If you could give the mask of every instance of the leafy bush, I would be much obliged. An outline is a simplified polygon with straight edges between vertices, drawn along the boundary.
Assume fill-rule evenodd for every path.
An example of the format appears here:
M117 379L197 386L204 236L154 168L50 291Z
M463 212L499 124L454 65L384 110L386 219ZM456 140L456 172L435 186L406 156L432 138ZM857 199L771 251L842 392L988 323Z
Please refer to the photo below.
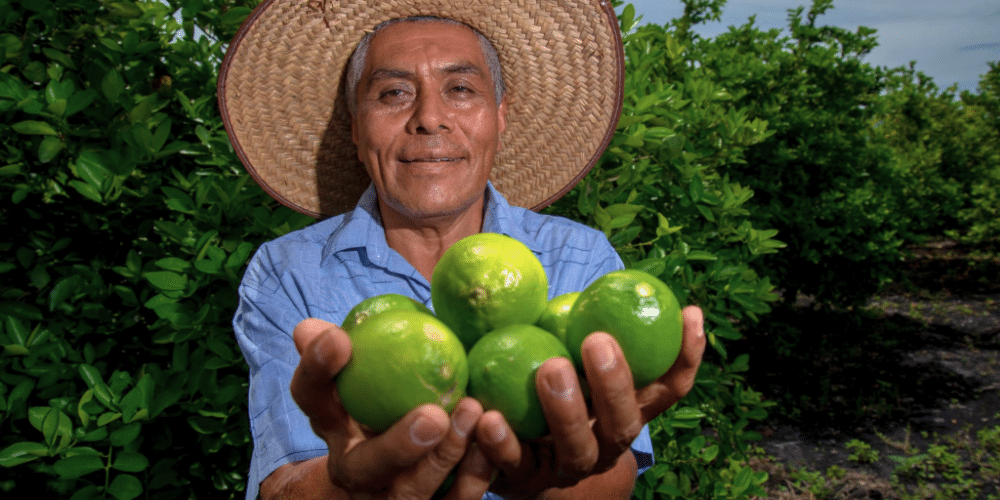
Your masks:
M742 337L741 330L769 311L768 303L776 299L771 282L757 274L758 258L783 247L774 230L754 227L747 206L754 192L728 177L729 166L743 162L746 149L769 136L766 121L748 118L746 109L733 105L733 97L704 71L687 66L685 58L690 43L663 26L647 25L632 31L634 10L627 6L621 17L626 56L625 104L621 121L606 154L578 187L546 210L586 222L604 231L629 267L644 269L669 283L683 303L698 304L707 314L707 336L715 354L703 365L695 388L685 400L650 423L658 463L638 481L636 498L745 498L763 492L757 488L766 479L745 465L749 442L760 437L746 428L752 420L765 419L767 403L744 383L741 373L748 369L747 355L730 358L724 342ZM689 15L700 20L709 14L693 5Z
M989 69L981 78L976 94L965 91L961 94L962 112L969 121L972 132L971 142L965 143L974 153L968 155L975 160L957 167L967 166L963 173L967 183L966 188L969 198L958 214L958 228L947 232L949 236L960 239L965 243L997 243L1000 239L1000 62L995 61L988 64Z
M218 3L186 2L183 25L171 17L179 2L107 3L94 0L1 0L3 62L0 78L0 137L6 157L0 169L3 224L0 305L4 353L0 360L0 464L18 471L0 485L7 494L99 498L192 498L214 490L213 498L240 496L250 448L245 399L246 366L232 339L230 324L242 267L258 243L308 222L272 202L242 171L224 134L215 101L215 77L223 46L212 38L228 39L249 10ZM195 21L212 36L194 39Z
M893 160L897 163L896 171L903 181L903 192L897 193L899 209L906 219L906 228L900 234L910 241L919 242L946 234L967 243L983 243L1000 236L1000 227L997 223L1000 200L997 196L1000 183L1000 129L988 110L997 106L997 89L989 86L990 78L996 79L997 66L993 64L989 73L983 77L978 96L965 91L958 100L955 86L940 91L930 78L914 70L912 64L907 68L896 68L886 74L887 89L883 98L884 115L873 125L873 133L883 137L894 150Z
M814 296L818 302L839 305L856 304L895 276L891 265L899 259L902 239L898 233L902 223L894 197L900 181L892 167L892 149L869 134L870 125L879 112L882 72L861 60L877 44L873 29L861 27L855 32L817 24L817 18L832 6L832 0L815 0L804 18L802 7L789 12L789 36L784 38L779 30L762 31L755 26L754 19L710 40L698 40L687 58L714 75L713 80L732 94L734 106L746 108L748 117L765 120L773 134L745 152L745 163L734 164L727 171L732 179L751 187L756 195L751 219L754 224L779 230L790 247L779 254L767 257L761 264L768 277L784 290L783 300L793 303L799 291Z

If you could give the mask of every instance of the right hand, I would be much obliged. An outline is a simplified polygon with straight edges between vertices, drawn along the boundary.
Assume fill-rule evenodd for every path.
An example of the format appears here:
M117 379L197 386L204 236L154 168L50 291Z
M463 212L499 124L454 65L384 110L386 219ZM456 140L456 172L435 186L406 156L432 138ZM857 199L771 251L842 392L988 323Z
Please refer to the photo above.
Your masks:
M455 481L444 500L480 500L489 486L494 471L485 457L472 442L470 433L483 413L481 405L473 398L464 398L450 416L439 406L427 403L412 410L389 429L377 436L368 432L345 411L337 394L334 378L350 359L351 345L348 335L336 325L322 320L310 318L298 323L293 333L295 344L302 358L292 378L291 391L293 398L309 419L313 431L326 442L329 449L327 467L330 483L351 499L428 500L457 464Z

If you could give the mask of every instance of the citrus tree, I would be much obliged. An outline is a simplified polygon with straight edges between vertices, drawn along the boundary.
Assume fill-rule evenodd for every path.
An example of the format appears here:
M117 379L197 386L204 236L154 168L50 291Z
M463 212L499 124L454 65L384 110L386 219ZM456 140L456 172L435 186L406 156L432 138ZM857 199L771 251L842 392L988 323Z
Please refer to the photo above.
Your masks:
M308 222L273 203L241 170L225 136L215 102L215 76L224 45L250 10L226 1L147 2L79 0L0 0L0 140L4 153L0 168L0 220L5 230L0 242L0 324L0 427L0 465L9 471L0 484L6 495L76 498L237 498L244 487L250 443L246 413L246 368L232 338L230 324L243 265L258 243Z

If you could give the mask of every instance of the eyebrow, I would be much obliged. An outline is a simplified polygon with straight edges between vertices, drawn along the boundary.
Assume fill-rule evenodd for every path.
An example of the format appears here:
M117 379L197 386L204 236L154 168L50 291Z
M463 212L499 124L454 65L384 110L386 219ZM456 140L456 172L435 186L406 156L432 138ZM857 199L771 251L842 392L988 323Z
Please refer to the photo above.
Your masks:
M384 68L374 69L369 78L369 83L373 83L380 80L399 79L408 79L412 78L414 74L410 71ZM459 62L444 67L443 72L447 74L469 74L479 76L484 76L485 74L479 67L471 63L465 62Z

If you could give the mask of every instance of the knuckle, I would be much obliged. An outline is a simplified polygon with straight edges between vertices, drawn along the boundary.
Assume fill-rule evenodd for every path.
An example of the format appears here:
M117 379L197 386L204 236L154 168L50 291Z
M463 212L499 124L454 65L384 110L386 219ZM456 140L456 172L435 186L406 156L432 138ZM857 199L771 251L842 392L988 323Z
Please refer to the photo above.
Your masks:
M589 453L575 454L561 461L558 470L562 478L567 478L579 481L590 474L598 460L598 453L596 448Z
M629 424L618 428L611 432L608 441L619 450L623 450L630 447L632 443L640 433L642 429L642 424L636 420L632 420Z

